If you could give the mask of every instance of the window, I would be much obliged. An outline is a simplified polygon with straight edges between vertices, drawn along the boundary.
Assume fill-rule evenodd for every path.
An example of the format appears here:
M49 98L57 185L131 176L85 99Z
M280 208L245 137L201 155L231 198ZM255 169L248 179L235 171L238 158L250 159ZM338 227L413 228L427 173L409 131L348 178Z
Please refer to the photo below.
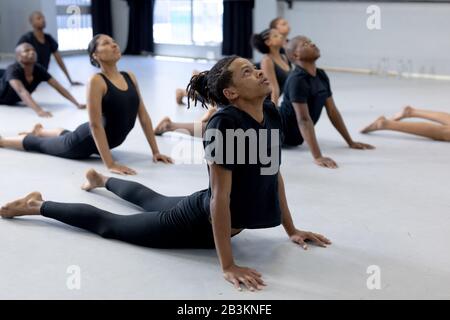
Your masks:
M92 17L90 12L91 0L56 0L57 10L57 22L59 49L60 51L81 50L87 49L89 42L93 38L92 21Z
M200 46L209 45L216 45L222 43L222 28L223 6L223 0L157 0L155 5L154 22L154 38L156 43L167 44L175 44L196 45Z

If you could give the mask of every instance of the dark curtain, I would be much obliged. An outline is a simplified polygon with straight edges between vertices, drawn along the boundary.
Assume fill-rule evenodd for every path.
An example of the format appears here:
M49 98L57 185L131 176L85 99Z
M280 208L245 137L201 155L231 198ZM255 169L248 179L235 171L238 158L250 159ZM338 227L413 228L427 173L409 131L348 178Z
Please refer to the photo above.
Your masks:
M156 0L126 0L128 3L130 11L129 16L129 30L127 47L124 54L139 55L146 52L150 53L154 52L153 23L154 4Z
M253 55L253 51L250 42L253 31L253 16L254 0L224 0L223 31L223 41L222 54L226 56L231 55L238 55L242 57L251 59Z
M111 0L91 0L91 9L93 32L94 36L98 34L104 34L112 36L112 21L111 4Z

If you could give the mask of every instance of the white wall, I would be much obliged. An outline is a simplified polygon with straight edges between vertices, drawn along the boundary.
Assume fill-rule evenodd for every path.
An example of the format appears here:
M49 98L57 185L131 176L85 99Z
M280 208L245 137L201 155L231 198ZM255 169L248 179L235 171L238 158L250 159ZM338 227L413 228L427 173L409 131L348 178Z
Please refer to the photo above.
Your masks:
M318 44L322 52L321 64L328 66L379 69L383 58L388 59L387 69L396 71L402 68L410 69L414 72L450 75L450 4L425 3L378 3L374 2L358 3L318 2L308 1L306 2L294 2L293 9L288 9L286 4L280 5L281 12L290 22L292 26L292 36L302 34L309 36ZM366 23L368 16L366 12L367 7L375 3L381 8L381 30L368 30Z
M57 38L56 18L56 11L55 0L0 0L0 53L9 55L13 53L16 43L23 34L31 30L28 20L29 15L36 10L42 11L47 18L47 27L46 32Z
M122 0L112 0L112 11L113 31L113 35L115 39L123 51L125 50L127 45L129 24L129 8L127 2Z

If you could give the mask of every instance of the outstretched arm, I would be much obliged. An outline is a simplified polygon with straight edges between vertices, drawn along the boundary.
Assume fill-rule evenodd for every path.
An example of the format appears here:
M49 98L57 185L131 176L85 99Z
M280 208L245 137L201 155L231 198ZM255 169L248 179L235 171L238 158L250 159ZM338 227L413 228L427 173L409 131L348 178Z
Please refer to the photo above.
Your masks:
M280 207L282 215L282 223L285 230L291 241L300 245L303 249L307 250L307 241L312 241L319 246L324 247L331 244L331 241L322 235L311 232L303 231L296 229L289 209L285 192L284 181L280 172L278 175L278 187Z
M14 89L17 94L26 105L32 109L41 117L52 117L51 113L44 110L36 103L27 89L26 89L21 81L16 79L14 79L9 81L10 86Z
M314 124L310 116L308 107L306 103L295 103L294 101L293 106L296 114L297 122L300 131L304 139L308 145L314 159L315 163L321 166L329 168L337 168L337 164L333 160L329 158L323 157L316 137L315 131Z
M231 224L230 201L232 178L232 171L226 169L216 164L210 164L211 201L210 204L211 218L213 230L216 249L225 279L234 285L236 289L240 290L240 283L243 283L246 287L252 291L256 289L261 289L264 284L260 274L256 271L250 268L240 267L236 265L233 258L231 242Z
M153 161L156 162L161 161L165 163L173 163L172 159L164 155L160 154L155 135L153 127L151 118L147 111L140 92L137 80L134 74L130 72L128 72L131 78L137 89L140 101L138 116L140 123L145 135L153 154Z
M85 109L87 105L83 105L78 102L60 83L53 78L52 78L47 82L64 97L71 102L79 109Z
M336 106L333 98L329 97L326 101L325 105L327 112L329 118L333 125L336 129L341 135L349 146L350 148L359 149L374 149L374 147L370 145L358 142L353 141L349 133L342 117L339 111Z
M105 130L103 126L102 117L102 100L103 96L106 91L106 85L103 80L98 74L92 77L87 89L89 121L91 132L100 155L105 165L111 172L126 175L133 175L137 173L135 171L127 167L116 163L113 159L108 142Z
M57 51L53 53L53 54L59 66L66 76L68 80L71 85L82 85L82 83L74 81L72 81L68 71L59 51Z
M266 55L261 62L261 69L269 81L271 85L272 89L271 98L272 101L277 107L280 95L280 90L278 82L276 77L275 70L274 62L268 57Z

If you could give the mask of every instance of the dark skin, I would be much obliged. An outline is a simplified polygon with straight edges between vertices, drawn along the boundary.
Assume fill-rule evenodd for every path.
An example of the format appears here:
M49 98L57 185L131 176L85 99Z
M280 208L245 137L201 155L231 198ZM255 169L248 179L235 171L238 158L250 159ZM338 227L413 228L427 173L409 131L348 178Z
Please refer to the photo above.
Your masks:
M339 167L333 159L323 156L318 143L313 122L310 115L307 103L293 103L294 110L296 114L299 129L304 139L310 148L313 157L316 164L323 167L333 169ZM301 67L314 77L317 73L316 61L320 58L320 50L311 40L305 37L297 37L290 42L288 52L290 60L296 65ZM354 141L348 131L341 114L336 105L333 97L329 97L324 104L329 118L333 125L347 143L350 148L354 149L363 150L374 149L372 145Z
M241 290L241 283L251 291L260 290L265 286L261 273L251 268L241 267L234 263L231 244L231 235L241 231L231 228L230 197L232 185L232 172L216 164L209 164L211 176L210 180L212 192L211 201L211 216L216 248L225 279L234 285L236 289ZM229 70L233 72L232 85L223 90L225 97L236 107L247 113L257 121L261 123L264 117L263 108L263 102L266 96L271 92L270 83L264 76L261 70L256 70L251 62L245 59L238 58L229 65ZM283 227L291 241L299 245L306 250L307 248L306 242L311 241L317 245L323 247L331 244L330 240L319 234L300 230L295 227L287 202L282 175L279 172L279 196Z
M46 23L45 16L39 12L34 12L30 17L30 23L33 28L33 33L36 38L40 43L45 44L45 37L44 30L46 27ZM73 81L70 75L59 51L52 53L58 65L63 72L66 76L70 84L74 86L83 85L81 82Z
M25 43L20 45L16 49L16 59L23 68L25 73L25 78L29 83L33 81L33 72L37 57L35 50L31 45ZM13 79L9 81L10 86L14 89L23 102L37 113L41 117L46 117L44 118L52 117L51 113L46 111L36 103L29 92L20 80ZM86 105L81 104L63 87L53 78L52 78L47 82L64 97L75 105L78 109L85 109Z

